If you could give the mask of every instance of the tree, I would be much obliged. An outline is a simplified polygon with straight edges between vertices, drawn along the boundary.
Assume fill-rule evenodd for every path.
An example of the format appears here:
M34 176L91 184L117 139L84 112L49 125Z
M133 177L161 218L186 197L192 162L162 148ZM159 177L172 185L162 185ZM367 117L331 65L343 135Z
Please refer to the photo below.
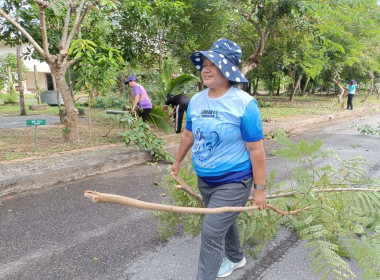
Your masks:
M11 71L11 75L13 80L16 80L18 75L17 70L18 72L17 65L17 58L15 54L10 53L0 57L0 90L3 89L8 82L9 78L9 68ZM27 68L25 66L23 62L22 63L22 74L24 74L27 72Z
M74 69L78 73L77 82L82 86L81 90L88 93L88 106L89 110L88 117L90 140L91 142L91 124L90 117L91 103L93 96L105 91L108 93L108 89L115 83L121 64L123 61L119 51L115 49L102 46L98 46L93 42L89 40L78 39L73 42L69 51L74 57L74 59L79 62L74 65Z
M235 34L235 37L244 42L243 52L246 58L242 62L242 74L244 75L257 67L260 62L260 58L264 55L265 47L271 35L275 34L281 20L281 19L298 14L301 16L306 12L308 7L304 1L286 1L278 0L266 1L256 0L254 1L232 1L231 3L237 12L231 25L231 33Z
M352 78L354 70L359 77L363 77L362 73L367 71L372 68L372 71L376 69L376 63L372 63L378 55L376 44L378 44L378 19L379 6L373 1L335 1L317 8L315 13L317 21L314 28L319 31L319 39L324 48L325 65L329 67L324 70L333 73L330 79L334 82L335 86L340 89L339 102L343 105L343 96L347 89L341 82L347 83Z
M78 111L75 107L65 76L67 69L75 63L75 59L69 59L69 49L73 39L75 38L81 25L85 18L92 9L96 7L100 9L101 5L97 0L88 1L84 0L78 1L71 0L67 2L60 2L52 3L42 0L36 0L28 5L24 6L24 13L26 9L32 18L29 20L40 28L40 32L30 33L19 23L12 16L12 9L6 12L0 7L0 16L7 20L13 27L6 26L2 27L12 33L14 27L22 33L34 48L45 60L49 66L58 88L61 91L67 116L65 119L65 125L64 134L66 139L70 141L77 140L79 136L78 127ZM57 28L54 36L48 36L53 26ZM110 1L102 1L103 5L115 5Z

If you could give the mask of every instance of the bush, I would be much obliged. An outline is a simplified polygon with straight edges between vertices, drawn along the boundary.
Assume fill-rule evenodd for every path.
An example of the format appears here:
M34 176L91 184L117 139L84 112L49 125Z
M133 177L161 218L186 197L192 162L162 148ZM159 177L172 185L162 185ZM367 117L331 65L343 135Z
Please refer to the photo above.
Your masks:
M108 96L103 96L97 97L94 101L92 105L93 108L98 108L102 109L111 108L122 108L125 102L121 97L117 96L110 95Z
M262 108L272 107L272 103L268 101L266 101L258 100L258 105L261 109Z
M18 102L19 97L18 94L1 94L0 97L1 101L2 99L4 103L13 103Z

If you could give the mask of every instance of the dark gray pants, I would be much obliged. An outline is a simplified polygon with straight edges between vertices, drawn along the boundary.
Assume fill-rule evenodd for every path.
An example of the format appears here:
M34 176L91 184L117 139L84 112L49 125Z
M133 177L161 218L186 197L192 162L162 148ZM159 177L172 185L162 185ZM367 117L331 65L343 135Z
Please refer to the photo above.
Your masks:
M202 226L201 239L201 245L198 268L197 280L215 280L224 256L233 262L240 262L243 258L243 253L240 247L238 228L236 220L239 213L230 213L210 214L205 215ZM198 187L207 208L213 208L227 206L231 206L240 207L245 205L251 192L251 187L253 182L252 177L237 183L231 183L214 187L208 185L198 177Z
M353 102L354 94L348 94L347 105L347 109L349 109L353 110Z

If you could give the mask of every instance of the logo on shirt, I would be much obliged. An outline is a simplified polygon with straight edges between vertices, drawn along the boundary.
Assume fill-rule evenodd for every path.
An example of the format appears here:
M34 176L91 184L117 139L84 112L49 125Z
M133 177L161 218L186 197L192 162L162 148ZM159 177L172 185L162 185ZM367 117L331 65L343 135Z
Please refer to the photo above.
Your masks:
M218 133L214 131L211 131L209 135L209 139L208 141L200 130L201 129L197 127L195 135L196 139L194 146L195 146L195 150L193 154L198 161L200 162L204 162L211 158L212 155L215 150L219 145L221 142L220 138Z
M206 118L219 118L218 113L217 111L213 110L209 110L203 109L201 112L201 117Z

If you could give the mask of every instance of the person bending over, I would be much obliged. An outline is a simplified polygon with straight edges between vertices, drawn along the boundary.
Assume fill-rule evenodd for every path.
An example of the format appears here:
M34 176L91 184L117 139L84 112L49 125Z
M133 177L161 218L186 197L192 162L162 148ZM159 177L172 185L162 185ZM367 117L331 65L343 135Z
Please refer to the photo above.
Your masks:
M175 95L168 93L166 102L165 102L163 110L167 110L169 105L173 108L174 108L173 112L169 115L174 115L175 125L175 132L177 133L181 133L182 127L182 123L184 112L187 110L189 102L190 102L190 98L183 94Z
M132 88L133 105L131 111L132 113L136 111L136 107L137 108L137 112L140 117L142 117L143 121L146 122L146 120L152 110L152 104L148 95L146 91L143 86L137 83L137 78L133 76L129 76L125 82L125 84Z

